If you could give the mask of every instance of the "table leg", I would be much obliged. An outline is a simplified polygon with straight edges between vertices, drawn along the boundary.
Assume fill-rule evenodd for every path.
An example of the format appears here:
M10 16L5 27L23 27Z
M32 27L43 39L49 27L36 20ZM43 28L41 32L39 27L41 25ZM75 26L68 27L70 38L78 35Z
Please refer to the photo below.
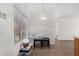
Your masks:
M34 39L33 48L35 48L35 41Z
M43 47L43 41L41 39L41 50Z

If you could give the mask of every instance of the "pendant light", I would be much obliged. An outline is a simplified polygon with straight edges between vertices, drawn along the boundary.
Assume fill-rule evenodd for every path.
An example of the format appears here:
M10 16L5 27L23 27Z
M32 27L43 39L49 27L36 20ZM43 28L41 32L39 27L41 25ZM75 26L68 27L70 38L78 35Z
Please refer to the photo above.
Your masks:
M42 10L40 18L42 20L47 20L47 17L45 13L44 7L44 3L42 3Z

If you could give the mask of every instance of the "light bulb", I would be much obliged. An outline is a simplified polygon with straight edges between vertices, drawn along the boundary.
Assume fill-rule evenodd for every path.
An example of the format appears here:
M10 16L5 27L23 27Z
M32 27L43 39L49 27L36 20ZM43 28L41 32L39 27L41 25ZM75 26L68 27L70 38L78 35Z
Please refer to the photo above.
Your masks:
M43 17L40 17L41 20L47 20L47 17L41 16Z

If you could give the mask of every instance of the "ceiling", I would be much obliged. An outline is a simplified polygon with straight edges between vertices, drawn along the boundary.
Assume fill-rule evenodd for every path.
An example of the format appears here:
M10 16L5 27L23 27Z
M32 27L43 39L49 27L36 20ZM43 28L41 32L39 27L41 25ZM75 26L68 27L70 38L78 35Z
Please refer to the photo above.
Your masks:
M48 27L46 26L50 27L51 26L52 28L52 24L54 24L57 19L57 23L59 20L59 22L62 21L66 20L65 19L69 21L70 19L70 22L73 18L76 19L76 18L79 19L79 4L77 3L45 3L44 6L45 13L48 18L48 20L46 21L42 21L41 22L40 17L42 10L42 3L20 3L15 5L21 10L21 12L25 14L29 20L32 20L30 22L32 26L38 26L36 27L40 26L39 27L43 26L46 27L44 26ZM17 13L16 14L17 16ZM73 19L73 21L74 21L74 20Z
M77 3L44 3L44 8L46 15L50 18L68 18L79 17L79 4ZM26 11L26 14L28 14L32 17L39 17L41 12L42 12L42 4L40 3L27 3L25 4L19 4L22 8L20 9L24 10L24 14Z
M79 3L44 3L44 9L46 14L49 19L54 18L54 19L59 18L78 18L79 16ZM28 16L28 14L30 18L31 16L32 20L34 18L38 19L42 11L42 3L23 3L19 4L15 4L19 6L19 7L22 11L24 13Z

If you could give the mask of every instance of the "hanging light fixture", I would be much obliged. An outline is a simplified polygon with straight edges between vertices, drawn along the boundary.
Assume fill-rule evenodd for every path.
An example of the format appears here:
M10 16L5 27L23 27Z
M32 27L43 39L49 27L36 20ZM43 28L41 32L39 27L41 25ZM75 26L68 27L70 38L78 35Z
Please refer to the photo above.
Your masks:
M42 12L40 18L42 20L47 20L48 19L45 13L44 7L44 3L42 3Z

